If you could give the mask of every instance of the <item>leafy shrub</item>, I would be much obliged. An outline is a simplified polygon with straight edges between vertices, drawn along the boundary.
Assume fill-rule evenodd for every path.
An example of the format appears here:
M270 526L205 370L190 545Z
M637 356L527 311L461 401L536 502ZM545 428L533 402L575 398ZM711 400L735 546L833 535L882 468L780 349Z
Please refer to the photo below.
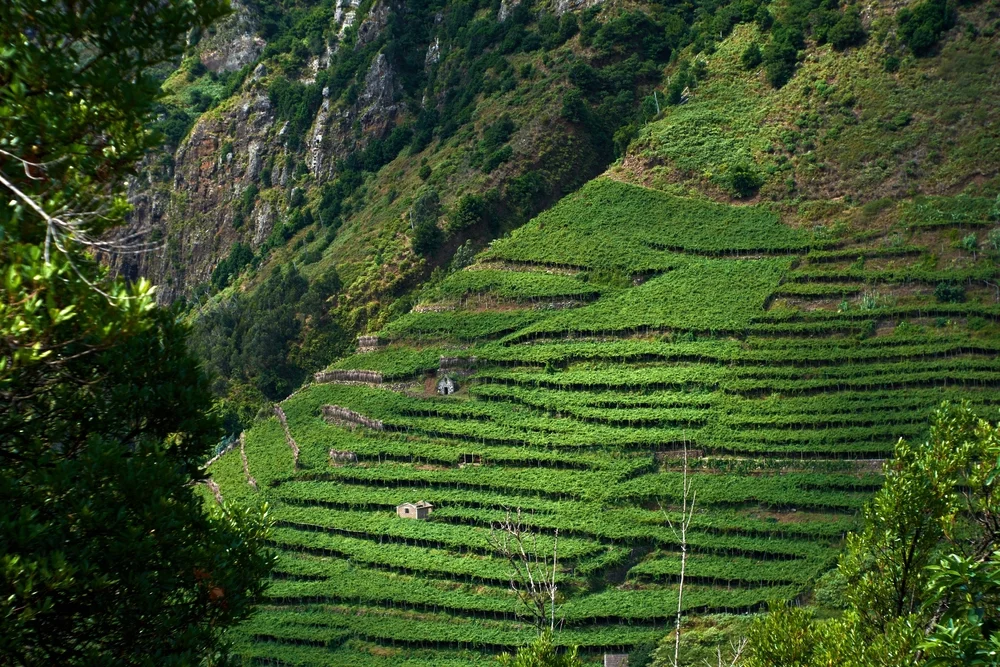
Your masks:
M296 150L301 144L303 136L314 118L322 99L321 88L318 83L307 85L280 76L272 82L268 89L269 98L275 110L275 115L279 121L288 121L288 126L286 135L289 147Z
M207 67L197 58L193 58L188 63L187 74L187 78L189 81L193 81L202 76L207 72Z
M988 233L987 238L987 244L990 249L995 253L1000 252L1000 229L993 229Z
M439 249L443 240L443 235L441 231L434 222L428 221L416 226L414 231L414 235L412 241L412 247L415 253L426 256L431 255Z
M486 212L486 202L482 196L471 194L467 194L462 196L448 217L447 226L448 233L454 233L472 226L481 221Z
M162 134L169 149L175 149L185 137L193 124L195 117L184 110L174 107L161 107L160 116L155 124L154 129Z
M231 249L229 255L219 263L213 271L211 278L211 285L217 289L222 289L228 284L231 277L239 274L239 272L253 261L254 255L251 249L246 245L238 241Z
M835 49L840 50L861 44L866 36L861 22L860 13L856 5L846 9L840 19L830 29L827 34L827 39Z
M252 65L244 65L240 70L226 72L221 74L219 80L223 87L221 99L227 99L235 94L241 87L246 78L253 69Z
M772 34L772 41L765 47L763 55L766 77L769 83L776 88L781 88L790 80L794 73L802 40L802 34L793 30L782 28L776 28Z
M440 214L440 205L439 196L436 190L432 188L427 188L422 191L412 205L410 212L410 217L411 223L415 228L428 223L435 225Z
M589 116L590 112L579 89L572 89L564 94L562 103L561 116L570 123L582 123Z
M509 161L513 155L513 149L508 145L492 153L485 160L482 167L482 172L489 174L500 165Z
M909 125L912 120L912 114L907 111L900 111L881 123L882 128L887 131L897 131Z
M761 50L758 44L755 42L747 46L741 56L741 64L744 70L752 70L756 68L762 63L763 57Z
M475 258L475 249L473 245L473 241L470 239L456 249L455 253L452 259L451 266L451 271L457 271L472 264Z
M484 131L483 138L481 145L485 152L493 151L497 149L508 141L516 129L516 126L509 114L503 114L500 119L491 125Z
M642 11L632 10L623 13L607 22L599 28L594 36L593 44L604 57L615 54L635 53L643 60L665 60L670 57L671 45L663 28L657 21Z
M727 188L735 197L744 198L750 197L754 195L763 183L764 179L751 165L744 163L740 163L731 166L725 177L725 183Z
M318 261L322 258L323 252L320 248L314 248L308 250L302 254L302 260L303 264L307 265L312 264Z
M913 51L918 56L928 55L935 46L943 33L954 25L955 19L955 9L947 0L926 0L913 8L904 7L897 13L898 31L901 41Z
M945 303L963 303L966 299L965 289L963 285L947 282L941 282L935 287L934 295L938 302Z
M508 204L517 214L526 218L530 213L536 197L545 192L545 181L543 173L537 170L527 172L509 181L506 188L505 197Z
M961 248L970 253L975 254L979 248L978 240L975 233L970 233L962 238L960 244Z
M426 181L429 179L432 174L432 168L427 164L423 164L418 171L418 175L421 180Z
M190 90L188 97L190 106L196 111L200 113L208 110L212 106L215 101L213 97L199 88L194 88Z
M233 226L239 230L246 218L252 212L258 192L258 188L255 184L251 183L242 192L234 214L233 222Z

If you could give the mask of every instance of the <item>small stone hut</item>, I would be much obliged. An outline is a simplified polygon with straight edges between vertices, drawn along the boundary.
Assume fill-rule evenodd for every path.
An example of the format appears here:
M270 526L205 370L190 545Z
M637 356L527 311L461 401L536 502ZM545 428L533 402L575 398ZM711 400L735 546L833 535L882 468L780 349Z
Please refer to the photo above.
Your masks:
M433 508L433 504L420 500L415 503L402 503L396 507L398 517L402 518L422 520L427 519Z
M329 456L331 464L335 464L358 463L358 458L355 452L344 450L344 451L333 449L329 449Z
M437 392L441 395L448 395L453 393L458 390L458 385L452 377L442 377L437 383Z
M603 659L603 663L604 667L628 667L628 654L604 654Z

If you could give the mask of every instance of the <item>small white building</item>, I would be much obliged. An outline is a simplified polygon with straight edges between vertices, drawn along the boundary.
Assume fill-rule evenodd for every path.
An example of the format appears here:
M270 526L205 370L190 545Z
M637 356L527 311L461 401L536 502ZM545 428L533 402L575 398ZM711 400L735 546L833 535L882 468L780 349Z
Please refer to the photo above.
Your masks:
M422 520L427 519L433 508L433 504L420 500L415 503L402 503L396 507L398 517L402 518Z
M442 377L437 383L437 392L441 395L448 395L454 393L458 388L458 384L450 377Z

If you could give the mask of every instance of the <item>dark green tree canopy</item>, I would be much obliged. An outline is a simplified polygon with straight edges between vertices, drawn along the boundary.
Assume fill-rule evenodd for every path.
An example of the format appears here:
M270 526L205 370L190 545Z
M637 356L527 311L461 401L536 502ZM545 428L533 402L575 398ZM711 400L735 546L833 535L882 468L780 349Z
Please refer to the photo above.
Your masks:
M916 446L901 439L886 469L886 482L865 510L863 527L847 537L847 547L833 576L843 591L842 617L816 620L807 609L779 607L753 625L745 667L857 665L888 667L972 665L996 665L1000 660L1000 504L994 485L1000 474L1000 428L978 418L968 405L945 405L934 417L929 442Z
M223 630L246 616L271 561L263 547L267 524L253 511L208 510L192 485L205 477L201 467L220 435L205 376L187 350L186 333L175 312L156 308L152 287L143 280L131 286L108 278L93 256L107 247L103 233L119 221L125 209L118 194L126 174L157 139L145 129L159 89L148 68L180 54L187 30L208 24L228 9L221 0L87 1L53 3L40 0L13 0L0 5L0 186L4 196L0 219L0 504L9 509L0 516L0 663L20 665L141 665L220 664L226 661Z

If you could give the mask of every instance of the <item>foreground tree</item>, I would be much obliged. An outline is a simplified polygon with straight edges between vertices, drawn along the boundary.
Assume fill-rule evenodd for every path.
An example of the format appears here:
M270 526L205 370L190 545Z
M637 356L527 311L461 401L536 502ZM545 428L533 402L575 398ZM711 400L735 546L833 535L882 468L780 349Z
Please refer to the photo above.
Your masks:
M493 550L511 566L509 588L518 601L517 613L530 619L540 633L554 633L558 586L558 530L553 534L551 563L546 556L541 554L538 543L538 534L531 531L522 519L522 510L518 508L514 510L507 509L504 520L491 526L490 534L487 539Z
M887 467L885 484L866 509L863 529L847 538L847 550L840 560L839 573L846 583L846 609L841 618L819 622L805 609L778 608L758 622L751 632L746 664L750 667L833 665L845 667L923 665L1000 665L1000 501L995 484L1000 473L1000 429L977 417L968 405L946 405L935 415L928 443L917 447L900 440Z
M544 631L535 641L519 649L515 656L507 653L499 655L496 662L503 667L583 667L583 663L579 657L576 647L565 653L558 653L552 641L552 631Z
M146 129L159 86L147 69L179 54L187 30L210 23L228 9L221 0L86 0L56 3L39 0L9 0L0 6L0 262L0 504L7 510L0 514L0 663L19 665L122 665L219 664L226 661L224 629L246 616L271 562L263 547L267 520L251 511L206 510L193 485L205 477L200 467L221 431L211 414L207 381L186 349L185 330L172 313L156 308L151 287L143 281L131 286L109 279L92 257L108 247L102 235L121 219L123 178L155 140Z

